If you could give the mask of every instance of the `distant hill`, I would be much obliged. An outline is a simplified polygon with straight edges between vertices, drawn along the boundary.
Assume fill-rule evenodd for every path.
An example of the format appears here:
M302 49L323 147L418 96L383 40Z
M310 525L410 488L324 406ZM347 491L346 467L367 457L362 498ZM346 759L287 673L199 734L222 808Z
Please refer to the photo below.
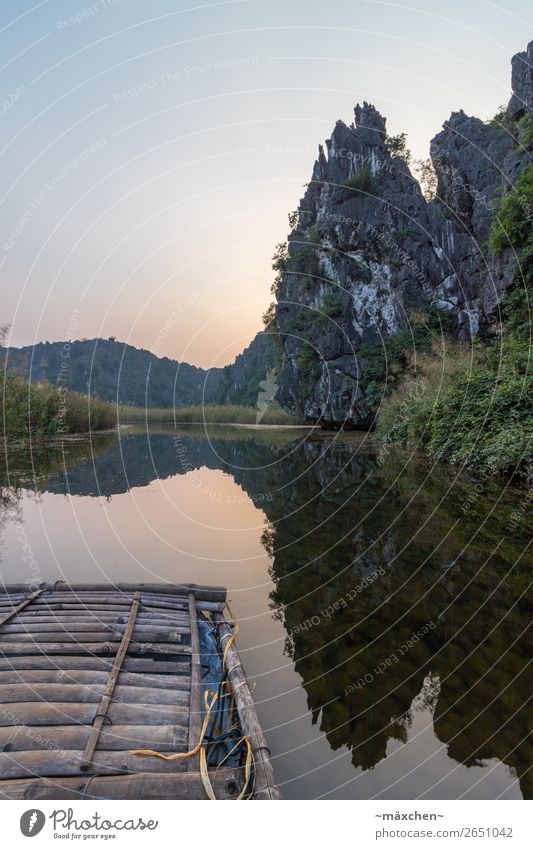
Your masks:
M271 334L263 332L258 334L246 351L230 366L208 370L167 358L160 358L148 351L111 339L78 340L70 342L44 342L31 346L5 349L1 352L8 370L14 370L35 382L46 380L54 384L65 385L72 390L94 395L104 400L132 406L164 408L185 407L207 403L255 404L260 383L276 362L277 348L271 340Z

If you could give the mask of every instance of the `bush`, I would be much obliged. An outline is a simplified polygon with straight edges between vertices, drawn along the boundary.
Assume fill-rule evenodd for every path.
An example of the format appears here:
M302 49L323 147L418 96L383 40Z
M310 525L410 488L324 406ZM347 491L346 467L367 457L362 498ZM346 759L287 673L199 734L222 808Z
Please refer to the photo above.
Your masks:
M351 199L355 193L363 193L378 196L380 189L378 178L374 177L368 165L360 169L346 181L342 185L345 192L346 199Z
M475 471L504 476L515 474L520 478L533 480L533 449L531 443L533 428L533 376L531 368L529 343L510 332L492 348L486 349L477 344L471 351L449 340L444 346L435 344L432 351L410 360L406 374L394 392L383 399L377 433L386 443L423 444L431 457L465 466Z
M341 317L342 312L342 302L336 295L327 295L320 309L319 318L325 317L333 319Z
M289 271L308 275L312 277L321 277L321 272L320 263L316 248L309 244L305 244L295 247L291 246L288 268Z
M32 438L87 432L93 430L105 430L114 428L116 424L116 414L114 405L80 393L72 392L46 382L32 383L19 375L0 369L0 379L2 383L2 395L0 399L0 414L3 420L5 437L9 440Z
M457 463L462 463L478 471L486 469L493 473L508 475L513 472L530 480L533 476L533 447L531 443L533 420L531 400L533 396L533 376L528 368L529 346L511 337L493 351L479 353L471 371L457 376L448 389L436 402L435 411L428 428L428 450L434 456Z
M402 133L395 136L387 136L385 140L385 146L391 156L401 156L409 165L411 158L411 153L407 146L406 141L407 137L405 133Z
M421 187L423 194L427 201L431 201L435 199L437 194L438 179L434 164L430 158L425 159L417 159L414 163L414 170Z
M275 320L276 312L276 302L271 302L267 309L262 315L262 322L265 327L269 327L271 323Z
M502 253L504 249L511 245L516 248L527 248L531 236L533 217L533 165L529 165L525 170L514 186L500 201L490 234L490 244L493 250L497 255Z
M318 354L314 347L309 343L305 342L300 351L298 359L298 364L300 369L304 374L308 375L311 373L318 362Z

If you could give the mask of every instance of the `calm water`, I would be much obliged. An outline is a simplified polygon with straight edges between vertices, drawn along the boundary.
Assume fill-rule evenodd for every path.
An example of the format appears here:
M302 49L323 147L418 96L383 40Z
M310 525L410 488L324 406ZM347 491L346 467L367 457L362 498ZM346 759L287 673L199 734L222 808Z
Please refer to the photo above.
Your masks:
M526 508L527 491L508 492L429 465L424 459L399 453L381 463L368 437L308 434L304 431L212 427L208 433L191 425L178 431L125 432L38 451L13 453L3 471L0 507L0 567L4 582L65 579L69 581L188 581L225 585L241 627L238 643L273 755L275 771L285 797L392 798L533 798L531 634L531 520Z

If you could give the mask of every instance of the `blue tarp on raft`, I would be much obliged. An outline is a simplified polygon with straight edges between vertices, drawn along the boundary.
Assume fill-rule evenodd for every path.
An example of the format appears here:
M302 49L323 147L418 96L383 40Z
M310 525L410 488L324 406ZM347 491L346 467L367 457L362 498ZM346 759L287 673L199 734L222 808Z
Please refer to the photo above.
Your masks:
M236 717L236 712L232 708L233 702L226 684L226 673L222 665L223 653L216 632L216 627L199 615L198 620L202 673L202 708L204 718L207 712L205 703L210 704L214 693L218 693L218 697L213 708L205 739L208 750L208 764L217 765L226 757L226 766L239 765L241 758L241 746L237 745L242 738L242 733Z

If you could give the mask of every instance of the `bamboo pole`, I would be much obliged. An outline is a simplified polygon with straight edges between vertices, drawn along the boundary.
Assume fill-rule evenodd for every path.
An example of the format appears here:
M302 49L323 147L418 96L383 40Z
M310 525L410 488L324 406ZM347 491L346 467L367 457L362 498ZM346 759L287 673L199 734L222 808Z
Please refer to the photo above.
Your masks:
M57 671L80 670L96 670L103 671L108 674L112 667L112 657L100 657L86 653L82 655L78 651L70 655L56 654L49 656L32 651L29 655L5 656L0 658L0 671L14 672L29 670L53 670ZM168 676L182 676L189 677L191 668L189 658L179 662L170 660L155 660L149 657L128 657L124 660L122 668L128 672L135 673L160 674Z
M140 603L140 592L137 592L132 605L126 629L116 656L113 665L99 708L98 713L95 718L91 735L84 751L81 765L81 769L85 770L89 769L103 724L110 704L123 661L127 653L136 618Z
M188 743L188 730L187 726L169 725L157 725L149 726L139 725L123 725L103 726L99 741L99 751L128 751L136 748L149 747L163 752L184 751ZM15 760L18 752L61 749L82 752L92 731L90 726L66 726L41 726L37 734L32 726L21 726L0 728L0 751L10 753Z
M23 725L41 726L74 725L91 725L95 720L98 710L98 705L94 703L79 704L73 703L22 702L3 706L0 715L0 727L12 727L14 721ZM189 706L174 705L117 703L112 702L108 714L112 724L163 725L183 725L187 730L189 723Z
M226 602L226 588L218 586L206 586L191 584L124 583L112 584L64 584L57 582L55 583L47 583L40 586L40 590L47 592L61 593L68 592L73 593L92 592L99 593L116 592L120 593L135 592L180 596L186 604L189 592L193 592L198 601ZM23 593L27 590L27 586L22 584L0 586L0 599L3 594Z
M201 662L200 645L195 596L192 591L188 598L190 622L191 644L191 680L190 703L189 732L189 751L195 748L199 740L202 722L201 685ZM188 767L189 771L197 770L199 761L195 756L188 759Z
M155 772L131 775L61 777L52 779L38 778L4 781L0 781L0 798L16 800L51 800L111 799L132 800L143 799L166 800L206 800L205 788L198 772L185 772L174 775ZM231 769L220 768L212 777L212 783L217 799L232 799L238 794L243 784L243 772L241 768Z
M0 628L4 625L9 621L21 611L27 607L31 602L37 598L42 594L43 590L39 590L24 599L19 605L13 608L10 612L3 616L0 620Z
M58 684L68 684L76 683L86 685L105 685L108 677L109 671L93 669L88 670L72 669L50 669L23 669L7 671L0 670L0 686L26 683L31 685L47 683ZM175 675L125 672L123 664L120 679L120 687L153 687L157 689L178 690L190 692L190 675Z
M7 706L13 703L33 702L60 703L74 703L79 704L100 702L100 710L107 691L107 684L49 683L31 683L23 682L14 684L0 684L0 704ZM162 705L178 705L189 706L190 698L188 692L182 690L160 689L151 685L146 687L134 686L125 686L119 684L114 687L113 696L115 703L128 703L135 704L140 703Z
M227 650L226 661L228 672L228 678L231 684L243 734L249 738L252 747L255 769L255 780L254 799L280 799L279 789L276 784L273 770L270 760L270 753L257 714L246 675L234 642L232 642ZM222 614L214 613L213 618L217 625L219 640L224 651L232 635L232 631Z

